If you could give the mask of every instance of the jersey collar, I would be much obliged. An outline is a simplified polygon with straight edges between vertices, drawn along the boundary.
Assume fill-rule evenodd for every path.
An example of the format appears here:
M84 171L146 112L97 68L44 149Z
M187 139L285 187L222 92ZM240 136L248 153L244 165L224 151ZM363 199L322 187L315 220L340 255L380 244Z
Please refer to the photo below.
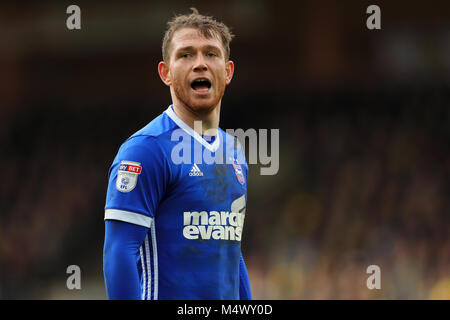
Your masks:
M220 135L219 130L217 130L217 134L215 140L211 144L204 139L200 134L193 130L193 129L177 116L173 110L173 105L170 105L165 112L180 128L190 135L201 144L210 151L213 152L217 151L218 148L220 144Z

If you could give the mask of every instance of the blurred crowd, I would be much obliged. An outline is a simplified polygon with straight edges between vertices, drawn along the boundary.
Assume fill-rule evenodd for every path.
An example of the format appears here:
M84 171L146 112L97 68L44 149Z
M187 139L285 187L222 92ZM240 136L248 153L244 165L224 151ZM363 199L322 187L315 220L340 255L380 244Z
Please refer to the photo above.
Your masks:
M215 15L229 25L237 36L233 41L231 58L236 62L236 72L222 102L221 129L280 129L279 173L273 176L260 176L260 164L250 165L247 206L242 245L255 299L450 299L450 33L448 1L438 1L424 10L422 2L392 1L381 4L382 29L374 31L366 29L366 4L360 1L338 2L332 0L291 2L285 5L275 0L259 0L216 2L197 0L195 5L202 13ZM34 2L25 10L15 1L1 3L0 24L5 40L0 43L0 168L0 299L105 299L102 264L104 226L103 217L109 167L121 143L128 137L166 109L170 103L169 89L162 84L156 72L161 56L161 40L167 20L176 13L189 12L190 3L140 0L132 3L81 1L82 30L71 31L66 28L66 5L53 1ZM66 289L68 265L79 265L82 272L82 290L76 292ZM380 267L381 289L367 289L368 266Z
M292 101L284 111L275 113L269 104L259 103L261 116L255 125L280 129L280 172L275 176L261 176L258 165L250 165L247 215L242 248L247 261L254 299L450 299L450 251L449 222L450 160L449 97L441 94L437 100L429 91L423 94L407 93L394 96L382 92L361 97L345 92L327 97L311 94L301 101ZM98 286L102 286L103 211L108 168L120 144L133 130L162 111L140 106L124 115L118 112L108 112L100 107L88 117L82 112L68 108L42 110L16 114L9 119L2 142L4 151L0 162L3 169L0 227L0 298L45 298L45 291L56 279L65 291L65 268L72 264L80 265ZM381 271L381 290L369 290L366 285L369 265L378 265ZM239 122L224 109L223 125L239 126ZM115 125L122 122L130 124L123 129ZM248 125L249 113L241 124Z
M243 238L250 243L247 249L255 297L272 299L450 299L450 125L450 102L448 92L439 94L432 90L424 95L413 91L397 95L373 95L371 103L358 98L353 106L351 95L339 104L305 106L308 112L301 109L290 115L279 115L286 121L281 134L282 146L279 184L267 188L265 197L273 195L271 201L262 206L257 205L261 195L251 194L246 225L252 232ZM371 274L366 271L370 265L380 266L381 275L381 290L368 290L366 283Z

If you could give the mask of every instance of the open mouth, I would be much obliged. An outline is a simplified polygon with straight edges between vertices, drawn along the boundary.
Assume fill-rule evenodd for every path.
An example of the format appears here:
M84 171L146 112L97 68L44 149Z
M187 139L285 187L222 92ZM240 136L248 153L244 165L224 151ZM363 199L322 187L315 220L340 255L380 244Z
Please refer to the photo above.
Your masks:
M211 87L211 83L208 79L204 78L194 80L191 84L191 86L193 90L199 93L207 93Z

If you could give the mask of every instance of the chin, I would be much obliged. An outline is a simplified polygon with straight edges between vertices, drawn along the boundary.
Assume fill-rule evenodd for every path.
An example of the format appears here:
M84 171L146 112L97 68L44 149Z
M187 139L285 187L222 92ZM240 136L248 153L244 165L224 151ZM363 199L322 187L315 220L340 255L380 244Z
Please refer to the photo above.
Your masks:
M212 92L208 95L202 96L195 95L188 91L188 92L180 90L175 86L173 96L179 101L190 109L195 112L204 113L208 113L215 109L219 105L224 92L224 90L218 94L216 92Z
M193 99L187 103L188 106L195 111L200 112L209 112L215 109L219 103L220 100L202 99Z

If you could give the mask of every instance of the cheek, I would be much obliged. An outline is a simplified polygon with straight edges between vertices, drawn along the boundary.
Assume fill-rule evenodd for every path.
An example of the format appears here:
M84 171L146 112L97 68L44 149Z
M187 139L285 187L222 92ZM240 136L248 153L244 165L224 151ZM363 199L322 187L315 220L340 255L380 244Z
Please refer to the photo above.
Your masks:
M227 80L228 78L226 72L225 72L219 76L218 79L219 87L221 88L227 85L228 80Z
M178 87L179 86L179 82L180 82L179 78L178 78L174 76L172 78L172 84L174 87Z
M172 84L177 87L183 87L184 85L184 80L182 76L181 77L182 73L178 70L174 70L174 72L172 74Z

